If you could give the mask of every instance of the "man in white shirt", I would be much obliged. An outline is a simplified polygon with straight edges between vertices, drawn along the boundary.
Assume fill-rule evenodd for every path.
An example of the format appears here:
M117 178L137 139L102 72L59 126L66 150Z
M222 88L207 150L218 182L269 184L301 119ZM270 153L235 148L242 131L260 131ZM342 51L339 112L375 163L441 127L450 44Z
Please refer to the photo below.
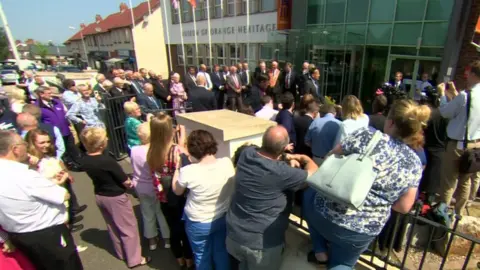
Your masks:
M467 140L466 149L480 148L480 61L474 61L470 66L470 70L466 72L467 82L467 90L459 92L455 89L454 85L449 83L448 89L446 89L445 84L441 83L438 87L438 91L441 98L440 114L445 118L449 119L447 130L448 141L442 163L443 164L442 182L440 190L440 200L449 205L455 192L456 196L455 210L457 214L462 214L468 201L471 191L471 185L475 175L470 173L459 173L459 166L461 158L465 151L464 146L465 134L467 131ZM467 120L467 98L470 94L470 113Z
M202 64L201 63L199 72L197 74L196 78L198 81L199 75L203 75L203 78L204 76L206 81L205 88L210 91L211 91L213 87L213 84L211 80L210 74L207 73L207 69L206 65ZM198 83L197 84L198 86Z
M0 170L2 174L0 181L1 186L0 193L0 226L8 232L12 244L26 255L37 269L83 269L73 238L65 222L67 217L66 208L64 202L68 200L70 196L66 190L59 185L67 180L69 174L63 173L58 174L53 181L48 180L35 171L29 169L27 165L23 164L27 158L27 145L18 134L8 131L0 131Z
M262 105L263 105L262 109L255 113L255 116L263 119L268 120L275 121L275 119L278 113L278 111L274 109L274 105L273 101L271 97L267 95L266 95L261 98Z

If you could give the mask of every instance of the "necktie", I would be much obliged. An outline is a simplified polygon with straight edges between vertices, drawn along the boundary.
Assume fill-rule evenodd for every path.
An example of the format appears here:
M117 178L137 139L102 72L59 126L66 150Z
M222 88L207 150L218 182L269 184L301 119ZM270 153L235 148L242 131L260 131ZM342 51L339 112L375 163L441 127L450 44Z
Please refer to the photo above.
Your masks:
M247 85L249 84L249 79L248 70L246 70L245 73Z
M239 88L238 87L238 83L237 76L235 75L233 75L233 79L235 84L235 87Z
M203 73L206 80L206 84L208 90L209 89L211 88L209 81L209 80L206 73L205 72Z
M158 105L154 98L150 96L149 98L154 104L157 109L160 107Z
M287 73L286 80L286 88L289 89L290 87L290 73L291 72Z

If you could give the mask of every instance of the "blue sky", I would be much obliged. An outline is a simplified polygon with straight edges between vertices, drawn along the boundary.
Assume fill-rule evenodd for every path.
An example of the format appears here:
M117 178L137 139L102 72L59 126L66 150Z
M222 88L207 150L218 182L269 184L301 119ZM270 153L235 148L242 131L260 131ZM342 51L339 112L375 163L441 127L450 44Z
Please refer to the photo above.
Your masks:
M93 22L96 14L100 14L104 18L111 13L118 12L120 3L124 2L128 4L128 0L1 0L2 5L12 32L14 39L24 40L30 38L43 42L47 42L51 40L55 43L61 44L75 33L68 26L73 26L78 29L81 22L88 24ZM147 0L132 0L132 5L135 6Z

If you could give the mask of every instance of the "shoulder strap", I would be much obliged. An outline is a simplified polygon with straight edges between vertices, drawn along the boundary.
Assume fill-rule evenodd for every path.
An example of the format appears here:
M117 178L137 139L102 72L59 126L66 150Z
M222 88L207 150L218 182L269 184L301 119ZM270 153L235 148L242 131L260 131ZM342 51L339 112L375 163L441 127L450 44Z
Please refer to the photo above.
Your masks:
M471 105L471 90L467 90L469 91L466 91L467 96L466 107L466 122L465 127L466 125L464 139L463 144L463 148L466 149L467 149L468 139L468 123L470 115Z
M382 133L381 132L377 130L374 134L372 138L368 144L365 152L361 157L362 158L366 156L369 156L379 142L382 137Z

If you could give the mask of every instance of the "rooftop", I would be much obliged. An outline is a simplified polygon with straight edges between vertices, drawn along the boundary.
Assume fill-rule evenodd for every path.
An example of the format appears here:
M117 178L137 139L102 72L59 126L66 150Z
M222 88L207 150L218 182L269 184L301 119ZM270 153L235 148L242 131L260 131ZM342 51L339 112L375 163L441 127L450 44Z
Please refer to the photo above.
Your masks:
M71 37L63 43L67 44L73 41L77 40L81 40L82 36L94 35L95 34L108 32L114 29L122 28L127 27L131 27L132 23L131 15L131 11L125 3L121 3L119 12L108 15L104 20L98 15L95 17L96 21L91 23L87 25L81 23L80 30ZM143 2L133 8L134 19L136 25L144 20L144 16L149 13L148 6L148 2ZM150 0L150 4L152 11L160 6L160 0Z

